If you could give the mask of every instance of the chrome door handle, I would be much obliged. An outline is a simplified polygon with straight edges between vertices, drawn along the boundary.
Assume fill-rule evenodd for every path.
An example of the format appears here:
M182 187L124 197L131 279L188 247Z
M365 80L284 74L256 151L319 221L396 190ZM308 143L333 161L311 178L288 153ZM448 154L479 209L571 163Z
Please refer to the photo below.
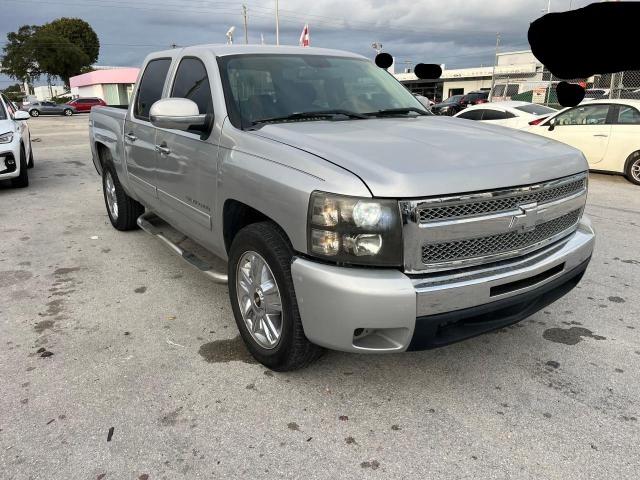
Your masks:
M164 146L160 145L155 145L155 150L159 153L165 155L169 155L171 152L172 151L168 148Z
M606 134L595 134L592 136L597 137L605 137L605 138L609 136Z
M127 133L125 136L129 141L134 142L138 139L137 138L134 134L130 133Z

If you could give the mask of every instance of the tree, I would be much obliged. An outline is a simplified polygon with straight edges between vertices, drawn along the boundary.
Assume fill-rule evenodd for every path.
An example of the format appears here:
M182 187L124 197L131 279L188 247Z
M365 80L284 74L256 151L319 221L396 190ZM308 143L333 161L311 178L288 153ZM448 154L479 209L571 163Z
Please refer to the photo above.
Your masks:
M18 31L7 34L8 41L1 59L2 67L0 71L18 80L32 82L44 74L49 78L54 77L60 77L68 87L70 77L78 74L84 71L97 61L99 54L99 40L95 32L88 23L81 19L64 17L41 26L23 26Z
M34 25L24 25L16 32L11 32L7 34L7 42L3 49L3 54L0 60L1 67L0 71L5 74L13 78L22 82L31 82L38 79L42 75L36 57L35 46L33 42L33 36L39 27Z
M21 85L17 83L9 86L2 90L2 91L10 100L15 101L21 101L25 95L22 92Z

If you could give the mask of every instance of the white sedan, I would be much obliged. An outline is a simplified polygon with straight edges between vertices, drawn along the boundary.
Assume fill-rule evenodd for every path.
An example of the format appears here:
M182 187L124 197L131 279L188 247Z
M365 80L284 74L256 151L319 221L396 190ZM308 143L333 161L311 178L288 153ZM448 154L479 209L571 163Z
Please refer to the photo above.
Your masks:
M640 185L640 100L594 100L561 111L537 125L527 127L526 131L560 141L580 149L586 157L591 170L611 172L623 174L634 184Z
M503 102L496 102L484 103L469 107L454 115L454 117L485 122L498 125L519 129L525 128L532 124L539 123L552 114L557 113L557 110L546 106L522 101L505 101Z
M0 180L11 180L13 187L27 187L29 183L27 169L33 167L33 156L31 145L30 134L27 121L30 117L27 112L16 110L13 104L4 95L0 93Z

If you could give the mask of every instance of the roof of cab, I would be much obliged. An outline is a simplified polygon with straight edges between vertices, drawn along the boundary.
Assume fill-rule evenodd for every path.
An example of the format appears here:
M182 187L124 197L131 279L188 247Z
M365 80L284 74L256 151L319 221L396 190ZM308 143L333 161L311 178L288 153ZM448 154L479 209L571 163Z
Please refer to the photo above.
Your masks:
M367 57L350 52L339 50L321 48L292 46L259 45L249 45L207 44L199 45L189 46L178 49L168 50L152 53L154 57L161 55L173 55L178 51L181 53L187 53L191 51L207 49L212 51L218 57L233 55L252 54L278 54L289 55L294 54L335 56L357 58L365 58Z

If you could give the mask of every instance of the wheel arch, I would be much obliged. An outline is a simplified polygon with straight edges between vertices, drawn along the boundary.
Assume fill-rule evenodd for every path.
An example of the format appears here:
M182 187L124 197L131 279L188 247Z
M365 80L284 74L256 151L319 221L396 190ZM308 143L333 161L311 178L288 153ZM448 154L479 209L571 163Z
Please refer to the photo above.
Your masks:
M272 222L283 234L291 246L291 241L285 230L275 220L254 207L240 201L233 199L225 200L222 212L223 226L223 234L225 250L229 253L232 242L235 237L241 229L251 224L266 221Z

